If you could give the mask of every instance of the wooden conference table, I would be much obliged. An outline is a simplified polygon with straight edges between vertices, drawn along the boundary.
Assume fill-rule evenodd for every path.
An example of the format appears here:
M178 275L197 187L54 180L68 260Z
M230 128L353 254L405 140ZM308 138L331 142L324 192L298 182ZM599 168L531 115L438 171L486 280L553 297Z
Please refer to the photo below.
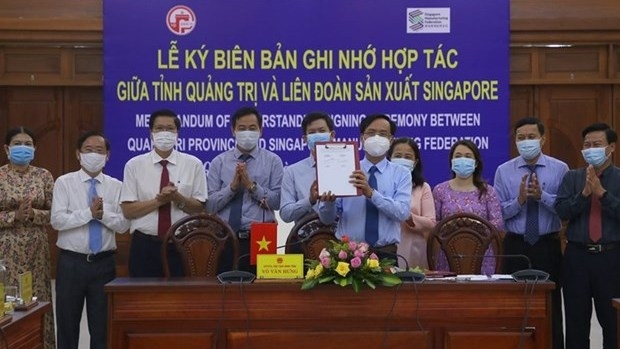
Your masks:
M15 311L12 315L12 321L1 326L0 341L0 348L19 349L43 349L43 315L52 309L51 303L47 302L39 302L37 305L26 311Z
M252 284L218 284L215 279L140 279L118 278L105 286L109 301L109 348L117 349L160 348L254 348L336 348L340 349L379 348L531 348L546 349L551 347L551 303L550 292L555 288L552 282L542 282L535 285L508 281L473 282L439 281L426 281L420 284L406 284L392 288L362 289L357 295L351 287L342 288L336 285L320 285L309 291L300 291L300 283L267 282L263 281Z

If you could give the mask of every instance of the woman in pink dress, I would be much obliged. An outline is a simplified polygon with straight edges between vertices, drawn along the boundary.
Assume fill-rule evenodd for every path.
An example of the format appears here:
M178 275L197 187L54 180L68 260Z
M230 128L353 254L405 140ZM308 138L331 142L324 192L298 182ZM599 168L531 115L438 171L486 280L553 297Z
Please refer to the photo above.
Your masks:
M389 160L408 169L412 174L412 182L411 213L410 218L401 223L401 237L397 249L397 253L407 259L408 267L415 267L428 268L427 253L427 239L430 232L435 226L435 206L430 186L424 179L422 170L423 168L418 145L412 138L400 138L394 140L388 153ZM400 258L399 263L400 268L405 268L407 264Z
M437 185L433 190L433 195L435 202L437 221L455 214L463 212L475 214L487 220L499 230L503 230L503 221L499 199L493 187L487 184L482 177L483 165L480 153L476 145L468 140L460 140L453 145L450 152L450 160L452 175L452 179ZM495 273L495 258L483 258L482 273L490 275ZM440 252L436 266L436 270L449 270L448 263L444 253ZM495 253L490 248L485 252L485 256L491 256Z

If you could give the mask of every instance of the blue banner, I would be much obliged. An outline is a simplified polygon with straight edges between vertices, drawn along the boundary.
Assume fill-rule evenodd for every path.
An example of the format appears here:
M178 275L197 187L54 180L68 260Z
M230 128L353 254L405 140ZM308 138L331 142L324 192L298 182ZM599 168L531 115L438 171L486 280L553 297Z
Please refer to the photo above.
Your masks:
M472 139L482 150L486 178L491 180L496 167L509 157L509 0L432 1L318 0L139 1L105 0L104 7L105 132L112 144L112 156L105 172L120 179L127 159L151 149L148 122L151 111L167 107L178 113L182 122L177 149L195 155L203 161L207 171L211 158L234 146L229 116L241 106L254 105L264 114L261 146L277 153L287 165L308 156L307 146L301 142L301 120L306 113L319 110L329 113L335 121L337 138L341 140L359 140L359 122L368 114L386 113L398 124L397 136L414 137L420 146L427 179L432 185L445 180L450 176L448 154L451 144L462 138Z

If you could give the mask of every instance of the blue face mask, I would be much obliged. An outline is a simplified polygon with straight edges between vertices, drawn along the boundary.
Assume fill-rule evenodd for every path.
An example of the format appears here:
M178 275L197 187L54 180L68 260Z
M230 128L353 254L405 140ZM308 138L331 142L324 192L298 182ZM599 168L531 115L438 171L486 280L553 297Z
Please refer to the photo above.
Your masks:
M596 147L594 148L582 149L582 154L586 162L591 165L595 167L599 167L604 164L607 159L606 152L606 147Z
M25 145L15 145L9 147L9 158L10 162L16 165L20 165L21 166L29 164L34 158L34 147Z
M318 133L308 134L307 137L307 144L310 151L314 151L316 141L317 142L329 142L331 139L331 133L327 132L325 133Z
M475 169L475 160L470 158L460 157L462 158L454 158L451 160L452 166L451 168L458 178L467 178L472 175Z
M405 168L409 171L411 172L413 171L415 166L415 162L411 160L404 158L392 158L390 161L395 164L399 165Z
M535 158L540 154L541 150L540 139L532 139L530 140L524 140L516 142L516 144L519 154L526 160L531 160Z

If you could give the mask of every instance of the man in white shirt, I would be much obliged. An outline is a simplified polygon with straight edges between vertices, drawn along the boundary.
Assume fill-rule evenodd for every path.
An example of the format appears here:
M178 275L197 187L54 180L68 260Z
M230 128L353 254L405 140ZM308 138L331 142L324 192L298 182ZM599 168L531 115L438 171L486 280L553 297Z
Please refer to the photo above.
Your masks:
M311 112L305 116L302 122L303 139L308 145L310 153L308 157L286 167L283 176L281 190L280 217L286 222L299 221L307 215L318 211L318 207L317 203L319 198L318 187L316 180L315 153L315 142L326 142L333 141L335 136L334 123L330 116L323 112Z
M86 300L88 324L90 332L90 349L106 349L107 323L107 298L104 292L104 285L115 278L115 261L114 254L116 249L115 232L124 233L130 226L124 217L119 206L122 183L118 180L101 172L109 157L110 144L100 132L90 131L79 137L76 155L81 165L81 169L61 176L55 181L51 213L51 224L58 232L57 245L60 249L56 278L56 314L58 347L65 349L78 349L79 331L84 300Z
M125 165L123 184L121 195L121 208L126 218L130 220L132 239L128 264L130 277L163 277L161 253L161 244L172 224L187 215L203 212L207 194L206 178L202 162L194 156L174 150L181 124L175 112L163 108L151 114L149 121L149 127L154 146L151 152L139 155L129 160ZM168 247L168 257L171 276L184 276L183 264L177 251L171 243Z

